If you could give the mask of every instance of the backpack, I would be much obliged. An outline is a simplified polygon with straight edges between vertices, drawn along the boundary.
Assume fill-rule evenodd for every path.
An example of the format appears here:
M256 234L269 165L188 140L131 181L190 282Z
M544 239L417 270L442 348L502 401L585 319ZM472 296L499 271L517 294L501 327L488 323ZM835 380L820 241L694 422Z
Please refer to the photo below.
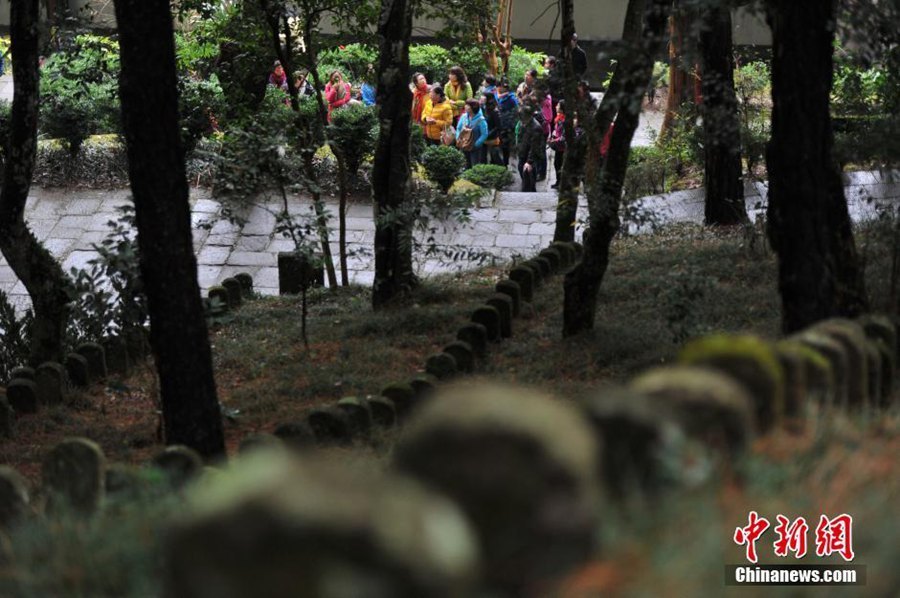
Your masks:
M479 120L484 117L480 116L479 117L468 123L468 125L463 127L456 140L456 147L463 152L469 152L475 149L476 136L472 125L477 124Z

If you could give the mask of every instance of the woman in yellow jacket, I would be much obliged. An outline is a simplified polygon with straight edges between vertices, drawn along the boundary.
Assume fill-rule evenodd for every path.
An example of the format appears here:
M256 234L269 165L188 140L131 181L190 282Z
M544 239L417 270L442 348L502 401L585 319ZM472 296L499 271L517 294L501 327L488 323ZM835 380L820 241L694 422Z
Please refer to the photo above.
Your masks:
M459 66L454 66L450 68L448 76L449 80L444 89L447 97L453 106L453 118L455 124L460 115L464 112L466 101L474 97L471 85L468 81L464 70Z
M440 85L436 85L431 89L429 101L426 102L422 115L422 121L425 126L425 132L426 142L433 145L437 145L441 144L441 135L448 126L452 126L453 118L453 111L450 103L446 98L444 90Z

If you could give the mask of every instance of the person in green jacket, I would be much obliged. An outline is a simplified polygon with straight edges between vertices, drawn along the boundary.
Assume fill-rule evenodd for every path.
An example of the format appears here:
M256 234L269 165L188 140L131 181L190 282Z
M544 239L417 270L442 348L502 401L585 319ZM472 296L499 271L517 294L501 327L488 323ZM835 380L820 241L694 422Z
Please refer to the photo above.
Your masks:
M474 97L471 85L468 81L464 70L459 66L452 66L449 71L449 79L444 89L447 98L450 102L453 109L454 125L456 124L460 115L464 110L466 101Z

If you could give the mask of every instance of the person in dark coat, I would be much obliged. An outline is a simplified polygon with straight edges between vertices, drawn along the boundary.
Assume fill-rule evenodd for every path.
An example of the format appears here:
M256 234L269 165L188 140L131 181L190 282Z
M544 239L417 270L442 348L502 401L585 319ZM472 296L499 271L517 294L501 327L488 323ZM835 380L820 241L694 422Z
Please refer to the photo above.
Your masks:
M535 101L526 101L521 107L519 112L520 122L520 129L518 149L518 170L522 180L522 192L536 192L537 168L541 155L546 156L546 150L545 146L546 138L543 131L543 125L536 116L540 110Z
M483 93L481 99L482 113L487 122L488 130L487 138L482 146L482 163L498 165L504 165L503 159L500 148L501 144L501 135L502 129L500 112L494 91L488 91Z
M571 49L573 70L576 78L581 79L587 70L587 57L585 52L578 44L578 38L576 33L573 33L571 40Z

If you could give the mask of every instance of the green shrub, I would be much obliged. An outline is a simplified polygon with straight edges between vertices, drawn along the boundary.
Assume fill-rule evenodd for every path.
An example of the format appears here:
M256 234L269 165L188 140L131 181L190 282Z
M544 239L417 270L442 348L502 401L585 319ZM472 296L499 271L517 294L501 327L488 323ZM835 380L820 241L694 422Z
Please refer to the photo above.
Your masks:
M0 289L0 385L6 385L9 380L9 375L15 367L26 364L29 355L30 345L30 329L33 319L31 309L27 310L21 318L17 315L15 309L4 292Z
M410 129L410 159L411 163L416 163L421 164L422 160L422 156L426 147L423 127L418 124L413 124Z
M329 144L333 145L344 154L348 176L355 176L364 157L374 152L377 135L378 120L376 107L370 107L360 104L347 106L334 112L330 123L327 128L327 136Z
M431 44L411 44L410 49L410 80L413 73L420 72L424 74L429 84L439 83L443 86L446 82L448 69L452 66L450 54L446 49L440 46Z
M352 43L321 52L318 57L318 70L321 80L326 81L330 72L336 69L341 70L346 80L357 82L365 80L369 65L377 66L379 58L378 51L375 47L359 43Z
M212 75L210 79L206 80L183 76L179 78L179 108L181 120L182 140L185 151L192 151L201 137L213 132L213 120L225 110L225 97L216 75Z
M501 190L509 185L513 182L513 178L508 168L499 165L479 164L467 170L462 173L461 178L474 183L484 188Z
M668 190L667 185L668 176L674 176L674 172L670 172L669 160L661 149L654 145L645 147L633 147L629 155L629 165L627 170L623 187L625 198L632 199L664 193Z
M423 153L422 160L428 179L438 185L442 192L447 193L456 179L463 170L466 162L464 154L453 146L429 146Z
M480 85L487 68L480 48L474 44L460 44L453 47L449 52L449 63L445 63L443 81L446 82L448 78L447 72L451 66L457 65L462 67L472 85L473 91L476 91Z
M129 182L127 156L124 146L115 135L90 137L82 144L77 157L73 157L66 145L57 140L40 141L38 144L33 182L42 187L56 187L83 186L93 188L126 188Z
M517 46L513 46L508 65L507 78L512 85L516 85L524 80L525 73L532 68L538 69L539 72L543 72L543 54L529 51L523 48Z

